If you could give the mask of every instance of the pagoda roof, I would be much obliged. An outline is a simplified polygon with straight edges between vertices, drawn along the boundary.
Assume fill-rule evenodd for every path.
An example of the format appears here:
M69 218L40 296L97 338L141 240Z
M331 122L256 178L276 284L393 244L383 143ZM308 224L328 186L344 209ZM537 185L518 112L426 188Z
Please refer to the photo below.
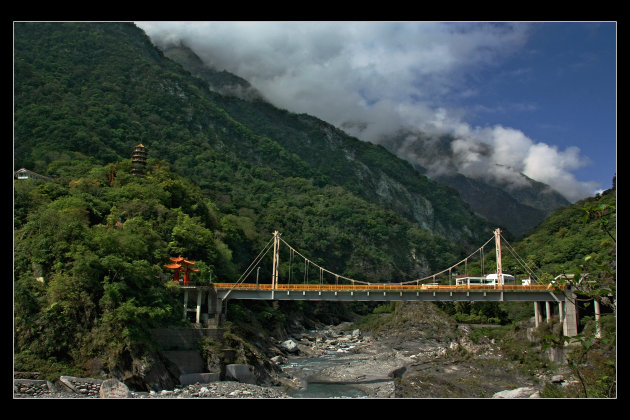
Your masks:
M179 264L165 264L164 266L167 268L171 269L175 269L183 267Z
M188 265L193 265L197 263L194 261L187 260L180 256L178 257L169 257L170 260L176 263L182 263Z

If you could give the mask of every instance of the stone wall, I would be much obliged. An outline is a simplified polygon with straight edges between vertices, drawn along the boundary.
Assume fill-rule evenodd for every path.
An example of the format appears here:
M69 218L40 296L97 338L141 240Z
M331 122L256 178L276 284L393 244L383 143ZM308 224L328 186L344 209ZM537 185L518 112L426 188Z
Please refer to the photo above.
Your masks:
M17 393L26 394L30 395L34 397L40 396L44 394L49 394L55 391L54 385L50 381L33 379L14 379L14 391Z
M60 376L60 382L74 392L88 396L99 396L100 387L103 381L99 379L89 378L83 378L68 376Z
M101 385L103 381L99 379L91 378L83 378L68 376L61 376L57 385L47 380L33 379L25 379L24 376L29 376L33 377L33 375L25 375L17 372L14 375L14 393L24 394L35 397L51 394L57 394L60 392L67 392L79 394L90 397L98 397Z

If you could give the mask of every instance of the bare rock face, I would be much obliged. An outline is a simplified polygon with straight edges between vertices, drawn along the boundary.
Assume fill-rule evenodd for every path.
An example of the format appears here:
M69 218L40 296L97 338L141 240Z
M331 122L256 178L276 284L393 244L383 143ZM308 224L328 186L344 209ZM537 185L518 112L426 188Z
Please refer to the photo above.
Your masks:
M150 352L142 357L136 358L130 363L122 363L112 370L111 375L118 378L133 390L153 390L172 389L179 384L178 378L180 374L176 366L165 357L161 357L158 352Z
M128 387L122 382L116 379L107 379L102 382L99 393L101 398L131 398L131 393Z

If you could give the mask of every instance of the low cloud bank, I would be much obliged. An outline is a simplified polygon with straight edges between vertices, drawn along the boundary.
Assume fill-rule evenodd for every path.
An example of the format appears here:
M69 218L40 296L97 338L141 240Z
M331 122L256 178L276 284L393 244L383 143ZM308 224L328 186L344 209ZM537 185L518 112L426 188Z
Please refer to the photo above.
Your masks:
M450 144L451 153L427 166L420 154L412 153L414 136L410 135L393 147L401 157L423 165L432 173L453 169L471 177L493 177L508 183L520 183L519 172L551 186L572 202L593 194L598 183L578 181L572 172L590 163L575 146L560 150L555 146L529 139L521 130L496 125L492 127L474 127L465 122L466 110L457 107L457 98L474 97L477 93L469 82L474 71L497 65L504 58L519 51L527 42L530 26L526 24L403 22L137 22L138 26L144 30L158 46L181 42L193 49L205 63L217 69L230 71L246 79L273 105L298 113L308 113L324 120L363 140L379 143L401 130L420 131L437 136L450 133L454 139Z

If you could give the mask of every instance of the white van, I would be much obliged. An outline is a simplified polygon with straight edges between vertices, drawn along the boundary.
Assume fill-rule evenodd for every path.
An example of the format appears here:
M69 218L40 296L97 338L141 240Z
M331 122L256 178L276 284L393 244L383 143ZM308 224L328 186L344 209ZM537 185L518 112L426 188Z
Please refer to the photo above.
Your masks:
M460 286L491 285L497 285L497 275L495 272L494 274L490 274L485 277L475 277L463 276L456 278L456 285ZM505 284L515 282L514 276L507 274L503 274L503 280Z
M494 273L492 274L488 274L485 279L486 281L485 285L496 285L498 284L497 279L497 275L498 274ZM515 277L509 274L507 274L503 273L502 275L504 284L514 284L515 282Z

